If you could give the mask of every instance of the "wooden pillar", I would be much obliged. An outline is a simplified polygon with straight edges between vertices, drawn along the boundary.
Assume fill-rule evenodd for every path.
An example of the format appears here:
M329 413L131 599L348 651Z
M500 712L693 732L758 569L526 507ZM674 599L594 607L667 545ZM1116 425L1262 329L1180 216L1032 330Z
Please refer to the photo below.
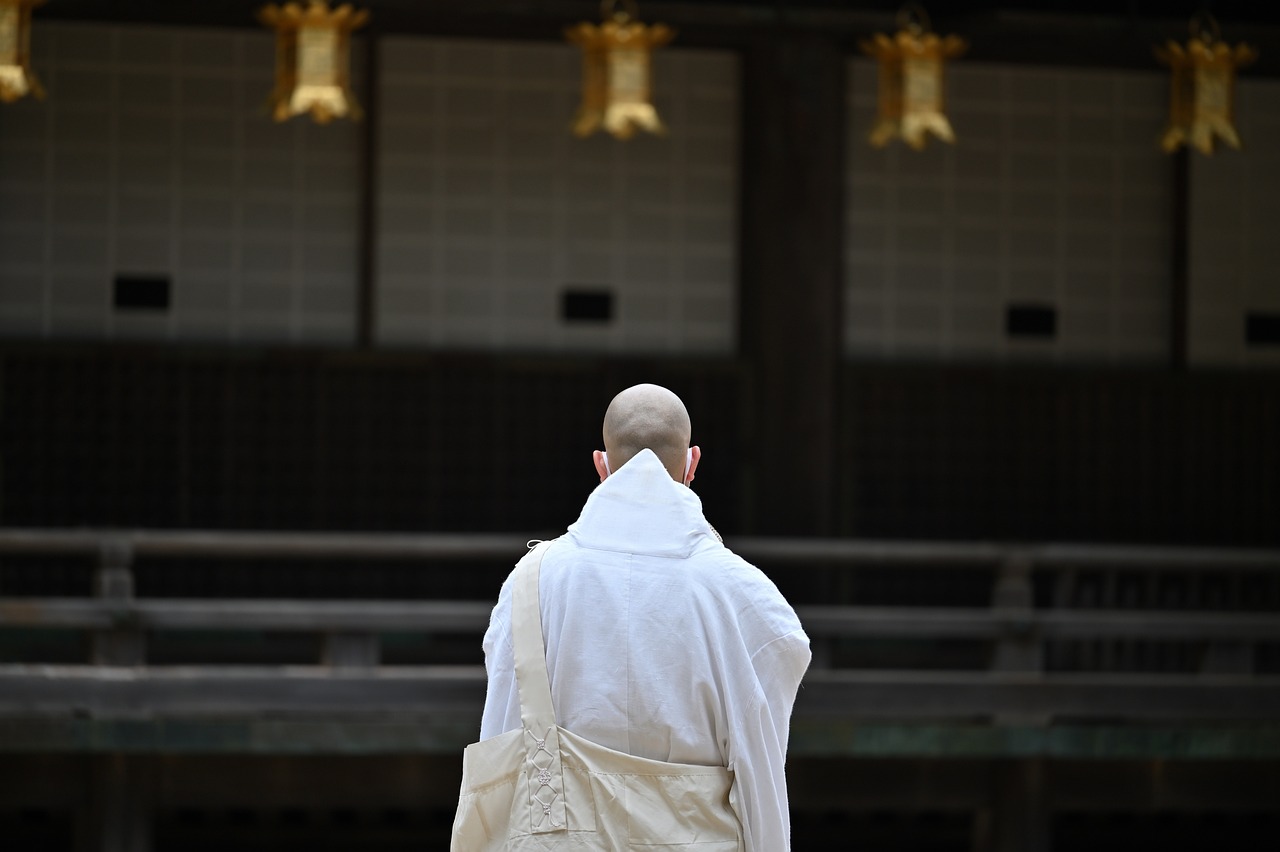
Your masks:
M744 440L742 518L752 534L824 535L834 530L837 387L841 348L843 261L842 255L846 57L834 39L816 32L792 33L783 31L765 36L743 49L741 156L742 215L740 249L740 352L744 368L742 425Z
M83 805L76 821L75 852L150 852L153 844L152 830L153 764L148 758L119 754L88 756L91 767L85 778L87 786Z
M1178 371L1186 370L1188 363L1190 276L1189 254L1190 228L1190 163L1188 150L1184 145L1171 155L1172 194L1171 213L1171 268L1169 357L1171 367Z
M1040 640L1031 627L1035 614L1030 559L1023 553L1014 552L1002 563L992 597L993 613L1003 624L1003 635L996 644L992 662L992 670L1008 672L1039 673L1043 671L1043 652Z
M1050 812L1047 805L1045 767L1041 759L999 761L995 767L993 797L987 835L976 848L994 852L1049 852L1051 844Z
M356 346L363 349L371 348L375 344L377 300L377 215L378 193L377 181L380 111L379 91L380 83L380 35L372 23L365 39L365 65L362 95L364 115L361 127L360 158L359 250L356 309Z
M103 542L95 575L95 596L119 607L119 612L112 627L96 632L93 636L91 650L93 664L103 666L134 666L144 664L146 655L145 633L130 615L130 608L134 601L133 547L127 538L112 538Z
M1043 672L1044 664L1043 644L1034 625L1035 615L1031 560L1025 553L1013 552L1005 560L1001 567L993 592L992 613L1002 625L1002 635L995 644L990 668L995 672L1039 675ZM994 720L998 726L1047 726L1052 720L1045 714L1029 714L1024 711L999 713Z

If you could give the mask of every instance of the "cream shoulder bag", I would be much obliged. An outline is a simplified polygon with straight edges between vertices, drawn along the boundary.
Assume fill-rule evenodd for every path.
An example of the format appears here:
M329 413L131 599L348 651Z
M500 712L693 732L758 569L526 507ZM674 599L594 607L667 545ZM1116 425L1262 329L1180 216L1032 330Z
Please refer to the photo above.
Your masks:
M509 852L515 850L650 850L661 845L664 852L687 847L703 852L742 852L741 828L734 809L733 775L724 767L667 763L633 756L598 745L557 727L547 671L539 602L539 572L543 555L554 542L541 542L517 564L512 596L512 629L522 728L468 746L464 752L461 790L452 833L451 852Z

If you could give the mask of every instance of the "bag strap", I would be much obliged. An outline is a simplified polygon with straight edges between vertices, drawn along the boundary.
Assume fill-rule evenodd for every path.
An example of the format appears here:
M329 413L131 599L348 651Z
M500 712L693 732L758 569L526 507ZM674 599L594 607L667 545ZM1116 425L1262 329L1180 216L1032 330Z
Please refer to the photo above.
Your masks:
M523 560L515 578L512 596L512 626L515 667L522 722L527 730L543 730L556 724L546 664L545 642L541 622L539 578L542 558L551 542L545 541L538 543Z
M516 571L512 593L512 628L516 679L526 743L526 774L528 781L531 832L538 833L564 830L566 826L564 791L555 715L546 663L546 652L541 620L539 578L542 559L552 541L543 541L522 559Z

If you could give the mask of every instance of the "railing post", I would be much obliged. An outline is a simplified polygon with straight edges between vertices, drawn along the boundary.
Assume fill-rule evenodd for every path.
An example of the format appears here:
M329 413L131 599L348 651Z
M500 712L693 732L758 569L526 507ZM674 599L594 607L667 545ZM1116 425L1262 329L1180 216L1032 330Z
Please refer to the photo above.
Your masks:
M1033 587L1031 581L1031 560L1028 554L1014 551L1003 560L993 594L993 610L1003 629L993 652L992 668L994 672L1038 675L1043 672L1043 649L1035 622ZM1048 724L1049 718L1043 714L1031 714L1016 708L996 715L993 721L999 726L1042 726Z
M1031 581L1031 559L1026 553L1014 552L1003 560L993 594L993 609L1004 627L1001 639L997 641L992 666L993 670L1005 672L1043 672L1043 655L1041 643L1034 624L1034 599Z
M114 666L135 666L145 663L145 636L133 613L132 604L134 599L133 550L130 540L124 537L113 537L103 541L99 553L99 561L95 576L95 597L116 605L113 626L94 634L92 646L92 660L95 665Z

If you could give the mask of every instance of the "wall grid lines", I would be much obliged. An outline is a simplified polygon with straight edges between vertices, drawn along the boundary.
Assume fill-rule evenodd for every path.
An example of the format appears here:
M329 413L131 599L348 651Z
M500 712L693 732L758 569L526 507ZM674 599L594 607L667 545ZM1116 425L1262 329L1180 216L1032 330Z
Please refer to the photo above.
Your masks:
M567 128L580 94L578 50L566 44L390 37L383 52L376 344L392 348L729 355L736 351L739 67L733 52L671 48L654 53L658 109L673 130L667 139L572 139ZM0 335L16 339L181 341L195 343L349 346L355 339L359 202L359 136L351 124L271 123L264 103L271 86L273 39L264 32L37 22L35 61L51 97L0 109ZM1165 73L952 62L948 67L949 111L960 141L913 153L898 143L878 152L865 142L876 99L874 63L849 59L844 354L851 359L1160 365L1167 361L1172 256L1168 157L1157 148L1167 99ZM1192 367L1275 367L1280 347L1245 340L1246 317L1280 313L1280 242L1271 238L1280 172L1280 84L1241 75L1236 120L1246 148L1191 156L1189 355ZM173 293L166 312L117 310L111 292L115 275L168 275ZM608 291L614 316L609 323L568 322L560 314L560 298L568 288ZM1058 325L1052 339L1018 339L1005 333L1005 311L1018 304L1051 306ZM355 84L363 72L363 44L352 44Z

